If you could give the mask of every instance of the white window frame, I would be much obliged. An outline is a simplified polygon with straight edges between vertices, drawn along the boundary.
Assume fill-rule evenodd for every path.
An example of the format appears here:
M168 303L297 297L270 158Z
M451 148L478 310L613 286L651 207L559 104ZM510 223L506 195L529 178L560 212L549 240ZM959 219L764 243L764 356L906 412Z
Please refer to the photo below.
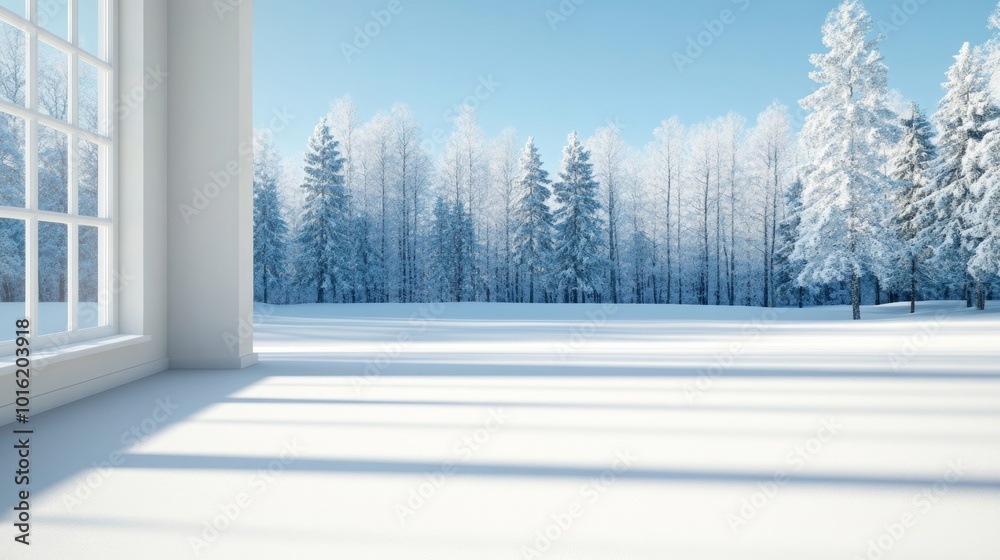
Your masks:
M117 90L117 0L98 0L98 52L96 56L80 48L78 28L78 0L66 0L68 10L67 41L39 25L39 2L44 0L25 0L25 17L0 6L0 21L19 29L26 36L26 94L24 107L0 99L0 110L23 119L25 124L25 208L0 206L0 217L25 221L26 226L25 285L26 315L31 321L33 345L36 350L56 350L67 345L115 335L119 330L116 278L118 251L117 225L118 171L117 113L113 104ZM38 250L38 225L40 221L67 225L67 283L68 331L37 336L39 311ZM64 133L68 139L68 205L66 214L39 210L38 191L38 137L39 125ZM68 122L44 114L39 110L38 97L39 40L68 55ZM78 323L79 301L79 226L98 226L100 248L98 293L99 327L80 329ZM99 147L99 168L104 170L99 176L99 217L81 216L78 212L79 180L75 162L80 139L92 142ZM79 127L77 105L79 84L78 71L80 60L97 68L105 75L98 83L98 134ZM0 356L9 356L15 353L15 343L10 340L0 343ZM0 325L0 342L13 337L15 325Z

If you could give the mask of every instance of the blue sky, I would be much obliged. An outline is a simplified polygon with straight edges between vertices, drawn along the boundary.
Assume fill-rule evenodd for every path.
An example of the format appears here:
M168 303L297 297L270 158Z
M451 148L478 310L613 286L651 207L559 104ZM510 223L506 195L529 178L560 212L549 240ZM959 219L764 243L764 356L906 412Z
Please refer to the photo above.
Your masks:
M548 169L556 170L567 133L576 129L585 137L608 122L618 122L629 142L638 147L652 139L652 131L663 119L675 115L688 125L735 110L751 120L775 98L798 111L797 100L811 92L809 54L822 51L821 27L835 0L255 0L254 74L256 126L266 128L275 111L286 110L296 117L275 139L284 157L302 153L313 127L335 98L351 94L364 120L398 102L408 102L428 134L448 134L453 107L474 96L480 123L489 137L512 125L520 137L535 136ZM931 110L939 99L945 72L964 41L980 43L988 39L987 18L996 5L992 0L868 0L865 4L886 38L881 48L890 69L890 86ZM701 35L702 52L687 47ZM368 29L374 37L359 37L356 28ZM679 67L675 53L689 58Z

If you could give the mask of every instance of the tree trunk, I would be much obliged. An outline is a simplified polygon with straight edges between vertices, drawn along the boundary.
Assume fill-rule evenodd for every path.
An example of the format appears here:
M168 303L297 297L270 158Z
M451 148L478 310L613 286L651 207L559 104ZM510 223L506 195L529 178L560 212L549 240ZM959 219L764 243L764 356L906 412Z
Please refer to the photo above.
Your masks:
M851 280L851 299L853 318L855 320L861 320L861 293L860 278L857 271L852 271Z

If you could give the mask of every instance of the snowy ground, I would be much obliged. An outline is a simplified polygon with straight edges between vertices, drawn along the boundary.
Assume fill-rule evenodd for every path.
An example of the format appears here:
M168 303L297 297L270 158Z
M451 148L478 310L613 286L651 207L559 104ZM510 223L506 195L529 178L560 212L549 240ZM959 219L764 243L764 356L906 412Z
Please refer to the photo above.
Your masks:
M11 544L11 477L3 473L0 558L180 558L506 559L821 559L995 560L1000 548L1000 313L967 311L958 303L925 304L915 317L903 305L864 309L864 322L847 322L848 308L775 311L736 308L468 305L260 307L257 343L262 363L242 372L168 372L35 417L31 555ZM11 457L9 430L3 430L4 457Z

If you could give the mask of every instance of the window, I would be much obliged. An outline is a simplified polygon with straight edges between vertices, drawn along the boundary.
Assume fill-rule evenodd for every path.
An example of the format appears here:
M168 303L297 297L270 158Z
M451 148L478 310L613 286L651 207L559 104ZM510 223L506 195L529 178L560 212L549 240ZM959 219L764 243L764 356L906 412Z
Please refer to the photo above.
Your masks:
M0 0L0 355L12 354L16 318L31 317L33 334L50 347L115 334L116 326L112 271L115 257L115 149L111 94L114 89L114 0Z

